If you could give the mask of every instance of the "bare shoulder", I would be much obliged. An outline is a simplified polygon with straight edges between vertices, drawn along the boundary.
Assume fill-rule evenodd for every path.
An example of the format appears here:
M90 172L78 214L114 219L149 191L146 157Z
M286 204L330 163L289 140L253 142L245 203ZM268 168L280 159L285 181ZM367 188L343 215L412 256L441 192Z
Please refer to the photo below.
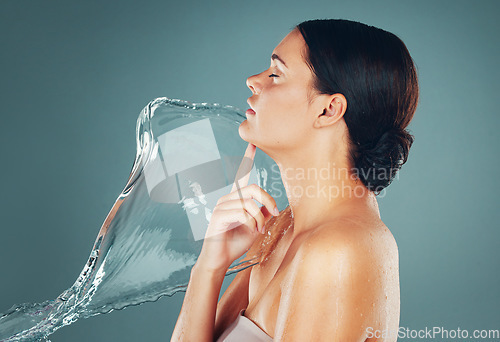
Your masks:
M397 256L398 250L396 242L391 232L385 224L380 220L367 220L355 217L340 217L336 219L325 223L311 231L300 247L307 254L312 253L317 256L322 254L335 253L340 251L347 252L349 251L359 256L365 255L374 257L389 256ZM377 253L379 251L383 253Z
M312 231L298 248L296 263L296 267L304 268L304 273L308 270L321 268L323 277L337 277L348 269L352 277L339 280L344 283L353 282L355 278L357 283L350 286L369 287L374 296L380 296L385 289L399 287L399 258L397 244L391 232L381 220L368 222L361 219L346 217L342 217L318 227ZM373 292L378 289L378 294Z
M381 220L371 222L353 217L343 217L322 225L309 232L306 238L302 241L292 262L292 268L284 286L277 335L290 333L306 335L309 331L323 331L326 336L316 336L317 341L330 334L344 337L340 340L364 341L369 337L366 332L387 329L397 329L399 322L399 284L398 251L394 236ZM301 327L292 323L307 317L316 317L309 327Z

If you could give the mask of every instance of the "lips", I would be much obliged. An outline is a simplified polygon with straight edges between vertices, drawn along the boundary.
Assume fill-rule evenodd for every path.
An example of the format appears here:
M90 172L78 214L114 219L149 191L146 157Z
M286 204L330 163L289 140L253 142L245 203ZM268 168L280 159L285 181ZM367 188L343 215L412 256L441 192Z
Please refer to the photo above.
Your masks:
M252 108L252 106L250 102L250 97L249 99L248 97L247 102L250 107L245 113L247 115L255 115L256 113Z

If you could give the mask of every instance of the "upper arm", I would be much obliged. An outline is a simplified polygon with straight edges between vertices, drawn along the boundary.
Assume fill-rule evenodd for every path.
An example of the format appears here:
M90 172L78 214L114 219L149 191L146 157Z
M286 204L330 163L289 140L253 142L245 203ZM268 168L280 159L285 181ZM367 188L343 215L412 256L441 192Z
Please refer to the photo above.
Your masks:
M237 273L237 274L219 301L217 306L214 333L214 340L216 340L223 332L236 318L241 309L245 309L248 305L248 286L251 269L251 267L246 269Z
M224 331L237 317L240 311L247 308L249 303L249 283L252 267L247 268L238 272L235 277L226 290L217 305L214 333L214 340L216 340ZM258 255L261 239L257 238L248 251L244 260L248 260L252 259Z
M375 303L380 297L381 288L377 284L377 273L379 269L369 252L363 249L355 239L344 233L331 230L317 234L303 243L297 252L286 284L283 288L274 337L277 340L351 341L364 341L366 337L366 329L371 323L375 308Z

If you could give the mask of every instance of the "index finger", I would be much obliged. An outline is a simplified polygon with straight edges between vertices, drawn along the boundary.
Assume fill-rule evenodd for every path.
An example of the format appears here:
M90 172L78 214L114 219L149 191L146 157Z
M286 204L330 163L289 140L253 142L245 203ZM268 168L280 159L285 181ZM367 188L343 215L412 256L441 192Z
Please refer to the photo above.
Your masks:
M256 150L256 146L250 143L249 143L245 152L244 156L236 174L235 180L232 187L231 192L241 188L247 185L250 177L250 172L252 168Z

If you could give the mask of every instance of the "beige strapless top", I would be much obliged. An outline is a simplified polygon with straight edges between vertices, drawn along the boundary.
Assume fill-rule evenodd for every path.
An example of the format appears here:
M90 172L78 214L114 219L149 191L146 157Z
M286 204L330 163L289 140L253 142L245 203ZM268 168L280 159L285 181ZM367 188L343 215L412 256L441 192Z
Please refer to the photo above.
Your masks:
M262 330L251 320L244 316L244 310L243 308L235 320L222 334L217 340L217 342L262 342L273 341L273 339Z

